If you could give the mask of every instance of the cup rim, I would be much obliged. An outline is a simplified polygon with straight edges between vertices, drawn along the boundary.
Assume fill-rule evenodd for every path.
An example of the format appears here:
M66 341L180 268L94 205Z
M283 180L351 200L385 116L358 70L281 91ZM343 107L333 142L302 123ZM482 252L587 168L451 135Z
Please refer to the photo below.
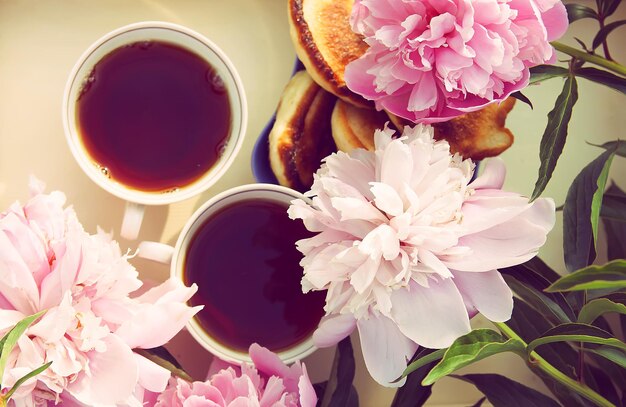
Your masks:
M273 194L287 195L293 199L299 199L310 200L301 193L280 185L260 183L255 183L234 187L224 191L212 197L196 210L188 220L180 233L176 243L170 269L170 277L183 282L182 269L179 265L180 259L186 246L193 235L192 230L198 221L206 211L221 201L238 194L260 191L269 192ZM247 352L234 351L210 337L193 317L187 322L186 327L191 336L203 347L214 355L225 361L239 365L243 363L251 363L252 361ZM286 349L275 353L284 363L289 364L308 356L318 349L313 343L313 331L305 339Z
M215 43L196 31L178 24L160 21L143 21L126 25L115 29L102 36L92 43L79 57L71 70L64 88L62 106L62 118L65 138L73 157L85 174L99 186L108 192L126 201L147 205L166 205L188 199L205 191L216 183L228 170L241 150L245 136L248 122L248 111L247 100L243 83L238 72L229 58ZM70 97L72 89L78 79L78 73L94 52L107 42L121 35L141 29L153 29L174 31L192 38L202 44L217 57L234 82L234 89L228 89L234 95L231 109L239 110L240 118L239 123L233 124L229 138L234 142L231 153L219 159L214 166L221 166L209 177L205 174L197 180L187 185L174 193L168 193L161 191L152 192L133 189L113 180L109 181L100 175L90 159L89 155L80 145L80 137L69 121L75 120L75 116L70 117ZM202 58L207 60L202 54L196 53ZM175 38L170 42L179 43Z

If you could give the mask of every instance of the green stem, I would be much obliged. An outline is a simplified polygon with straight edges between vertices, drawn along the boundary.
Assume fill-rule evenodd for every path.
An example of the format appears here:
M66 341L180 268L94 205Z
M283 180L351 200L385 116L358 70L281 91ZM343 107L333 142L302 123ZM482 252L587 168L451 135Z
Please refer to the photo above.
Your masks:
M597 55L590 54L586 52L569 46L558 42L551 42L555 49L566 54L593 64L604 67L606 69L622 76L626 76L626 67L618 63L609 60Z
M533 367L538 368L558 382L592 402L598 406L609 407L615 407L615 405L587 386L569 377L553 366L534 351L532 351L529 356ZM519 335L504 323L494 323L507 337L516 339L527 345Z

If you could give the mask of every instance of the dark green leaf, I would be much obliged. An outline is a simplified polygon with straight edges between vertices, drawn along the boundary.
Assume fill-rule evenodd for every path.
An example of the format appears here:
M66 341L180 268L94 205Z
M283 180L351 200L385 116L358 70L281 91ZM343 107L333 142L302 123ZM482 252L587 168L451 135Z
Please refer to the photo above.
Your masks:
M591 301L584 306L580 312L578 318L578 323L590 324L594 322L598 317L606 313L615 313L626 314L626 305L614 302L606 298L600 298Z
M434 367L436 360L419 369L408 375L407 380L404 385L397 390L392 403L390 407L418 407L424 405L432 393L431 386L422 386L421 382L429 371ZM428 355L436 351L429 349L421 348L414 357L415 360L419 360Z
M597 1L598 5L599 14L601 14L604 18L608 17L614 13L621 2L621 0L599 0L601 1Z
M549 65L540 65L530 68L530 75L531 73L529 84L533 84L541 82L550 79L558 77L568 77L569 73L568 69L562 67Z
M575 21L586 18L598 19L598 16L595 10L594 10L589 7L578 4L571 3L565 5L567 11L568 19L570 24Z
M473 384L483 393L494 407L526 407L530 406L539 407L560 407L557 402L545 395L533 389L498 374L468 374L461 376L454 375L453 377L460 379Z
M587 52L590 52L588 48L584 42L578 38L576 37L574 37L574 38L583 49L584 50Z
M575 72L576 76L581 77L606 86L619 92L626 94L626 79L606 71L590 67L584 67L576 70Z
M546 264L543 260L536 256L522 264L526 267L536 272L546 279L551 283L559 279L560 275Z
M590 266L563 277L546 289L547 292L566 291L576 291L598 289L615 289L626 288L626 260L619 259L600 266Z
M523 343L516 339L507 339L494 330L488 329L476 329L467 334L456 339L453 343L446 351L442 359L428 374L421 384L428 385L432 384L439 379L461 368L495 354L506 352L514 352L519 354L523 353L525 348Z
M611 378L605 370L591 365L587 358L583 360L588 366L592 376L584 376L584 382L593 389L615 405L620 405L620 400L618 392ZM594 378L593 383L590 383L590 379ZM584 356L588 356L587 352ZM607 362L609 365L611 362Z
M322 407L333 407L358 406L358 396L352 386L355 372L355 364L350 337L347 337L338 344L332 369L321 404Z
M521 91L519 91L512 93L510 96L526 104L532 109L533 109L533 105L529 98L524 95Z
M589 346L584 349L587 356L591 357L597 366L609 376L610 380L615 384L617 388L622 388L624 383L626 383L626 352L616 348L601 345L592 347ZM596 380L597 383L603 379L599 377ZM592 363L588 363L589 366Z
M615 347L605 346L601 346L594 349L586 349L586 351L599 355L609 360L626 369L626 352L623 350Z
M587 143L590 144L590 145L603 148L608 151L613 151L618 155L624 157L626 157L626 142L619 140L613 140L615 141L610 141L605 143L601 145L597 145L592 143Z
M619 20L608 24L598 32L594 38L592 45L593 49L595 49L599 46L604 42L606 38L612 31L625 24L626 24L626 20Z
M472 407L481 407L484 402L486 399L486 397L483 397L476 402L476 403L471 406Z
M425 354L419 357L415 360L410 363L402 374L401 378L406 377L406 376L423 367L441 359L446 351L446 349L439 349Z
M626 350L626 344L615 338L612 338L610 333L603 330L592 325L581 324L577 323L569 323L560 325L548 331L541 337L529 343L527 349L528 355L537 347L545 344L557 342L577 342L597 344L610 346Z
M27 317L18 322L0 341L0 380L2 379L9 356L11 352L18 340L31 324L44 314L47 311L41 311L33 315Z
M531 201L539 197L547 185L551 177L565 143L567 135L567 129L572 113L572 109L578 98L577 82L574 76L570 75L566 80L562 91L557 98L554 108L548 114L548 123L544 132L540 145L540 160L541 162L535 187L531 197Z
M607 216L603 218L606 235L607 256L608 260L622 259L626 258L626 235L626 223L613 220ZM613 210L620 207L612 204L612 199L608 199L607 193L608 194L613 197L623 199L626 195L621 189L614 184L612 184L605 192L605 198L603 202L604 214L610 213ZM602 211L600 216L603 216ZM610 216L614 218L615 216Z
M161 357L147 349L136 348L133 351L138 354L169 371L174 375L188 381L192 382L193 380L184 370L180 368L175 364Z
M600 213L600 217L611 221L626 222L626 196L618 195L614 195L608 191L605 192Z
M569 271L580 269L588 265L595 259L594 238L597 234L597 223L607 175L615 150L607 150L585 167L577 176L569 188L563 212L563 238L565 265Z
M16 390L25 382L29 379L34 377L38 375L47 369L53 362L49 362L45 364L18 379L13 386L7 393L7 394L3 396L5 400L9 400Z
M554 323L562 323L571 322L571 320L560 306L546 294L530 286L524 284L511 275L503 274L504 279L511 289L522 299Z

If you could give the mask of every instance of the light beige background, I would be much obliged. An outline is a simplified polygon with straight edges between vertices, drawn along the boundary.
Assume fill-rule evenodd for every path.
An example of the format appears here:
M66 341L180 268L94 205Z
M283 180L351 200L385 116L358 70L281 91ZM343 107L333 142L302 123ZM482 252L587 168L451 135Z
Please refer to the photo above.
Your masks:
M77 0L0 0L0 211L16 200L26 201L28 176L33 174L45 181L50 189L63 190L88 232L95 232L97 225L118 235L124 203L93 184L80 170L66 146L61 119L61 101L66 79L73 65L85 48L102 35L120 26L143 20L162 20L185 25L207 36L225 51L239 71L247 93L249 105L249 124L245 143L231 170L210 190L198 197L167 207L148 207L139 239L174 243L183 224L196 207L218 192L234 186L254 182L250 168L250 155L255 139L274 110L290 72L294 57L286 20L285 0L201 0L196 1L136 0L81 1ZM581 79L579 83L580 100L576 106L565 150L545 194L554 198L558 206L564 201L568 186L579 171L601 151L584 142L600 143L623 136L626 125L623 95ZM503 154L509 170L506 188L526 194L532 193L538 166L538 146L546 121L546 116L562 86L562 81L557 79L525 91L535 105L534 112L520 102L506 122L517 138L513 147ZM473 404L480 396L473 387L452 379L444 379L436 384L428 405L460 406ZM197 379L202 377L211 357L183 331L168 347ZM362 406L386 406L393 396L393 390L382 388L370 379L363 365L356 335L353 339L358 366L356 382ZM504 355L486 360L469 371L497 372L540 388L538 381L517 357ZM554 267L562 270L561 215L541 255ZM305 360L314 381L322 381L327 377L332 359L333 349L319 351ZM168 268L145 261L132 260L144 279L163 280L168 276ZM590 44L594 27L593 21L581 21L574 24L575 34ZM622 44L623 30L612 35L612 51L617 60L626 61L626 53ZM612 176L624 187L624 158L615 158ZM119 240L123 250L136 248L136 242ZM616 18L626 18L623 6ZM486 322L476 319L475 326L485 326ZM565 42L574 45L571 32Z

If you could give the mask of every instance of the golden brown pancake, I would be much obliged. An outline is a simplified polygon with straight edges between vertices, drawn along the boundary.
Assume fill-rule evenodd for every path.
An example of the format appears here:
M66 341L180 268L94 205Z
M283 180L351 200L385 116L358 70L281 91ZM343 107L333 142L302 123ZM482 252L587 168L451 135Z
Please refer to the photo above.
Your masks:
M309 189L313 181L313 173L319 168L321 159L337 150L332 138L330 125L332 111L336 100L335 96L327 92L317 85L306 71L300 71L293 76L283 92L277 110L275 123L269 135L270 165L280 184L303 192Z
M452 152L461 154L465 158L470 158L474 160L480 160L485 158L499 155L513 144L514 137L510 130L505 127L506 117L515 104L515 98L509 97L501 103L493 103L480 110L462 115L446 122L434 123L434 136L436 140L444 139L448 141ZM397 129L403 129L405 125L414 126L412 122L389 113L387 113L391 121Z
M311 76L321 87L350 103L361 106L368 106L372 104L348 89L344 80L345 67L351 62L364 54L368 47L361 36L353 32L350 26L349 19L354 0L288 0L288 11L291 37L297 54Z
M373 109L362 108L354 106L341 100L337 100L332 116L331 121L333 138L337 147L341 151L348 152L355 148L363 148L369 150L374 150L374 134L375 130L384 128L385 123L389 121L388 116L383 112L379 112Z

